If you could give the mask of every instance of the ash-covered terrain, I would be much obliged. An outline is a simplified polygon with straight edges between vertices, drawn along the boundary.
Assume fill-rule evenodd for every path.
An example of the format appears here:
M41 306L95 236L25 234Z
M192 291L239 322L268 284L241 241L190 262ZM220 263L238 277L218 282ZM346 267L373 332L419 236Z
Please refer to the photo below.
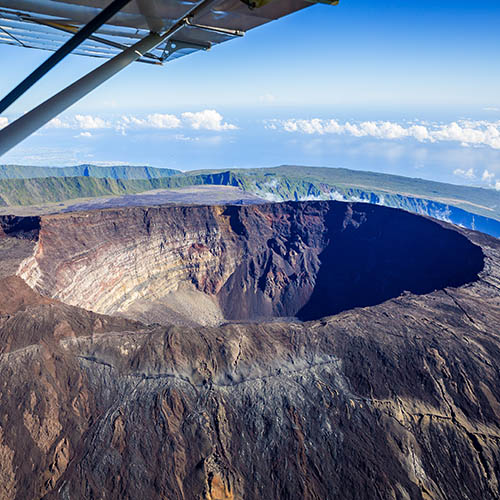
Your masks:
M399 210L372 205L324 201L238 206L175 206L122 208L33 217L0 216L0 498L8 499L374 499L495 499L500 497L500 240Z

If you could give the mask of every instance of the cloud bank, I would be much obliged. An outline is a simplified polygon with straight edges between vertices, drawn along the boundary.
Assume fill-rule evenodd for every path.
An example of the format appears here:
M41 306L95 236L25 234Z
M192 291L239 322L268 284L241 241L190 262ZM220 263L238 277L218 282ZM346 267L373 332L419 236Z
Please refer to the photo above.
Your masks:
M192 129L199 130L210 130L214 131L233 130L238 129L235 125L223 122L223 117L216 110L205 110L203 111L194 113L190 112L181 113L182 118Z
M469 168L468 170L458 168L453 171L453 174L459 177L462 177L466 179L471 179L471 180L476 178L476 174L473 168Z
M148 129L170 130L171 129L185 129L213 131L222 131L235 130L239 127L235 125L224 121L223 116L215 110L211 109L207 109L199 112L184 112L179 116L172 114L153 113L143 117L131 115L124 115L118 118L110 119L105 119L98 116L78 114L71 118L55 118L48 123L47 127L51 128L84 130L82 131L105 129L113 129L123 134L129 130ZM0 116L0 128L2 125L2 119Z
M348 135L355 137L371 137L380 139L391 140L407 138L412 138L420 142L428 142L433 143L447 141L458 142L464 146L488 146L494 149L500 149L500 121L495 122L462 120L446 124L419 122L401 124L396 122L384 121L367 121L356 123L346 122L342 123L334 119L322 119L315 118L307 120L301 119L273 120L266 122L267 128L294 133L325 135L325 134Z
M496 179L496 176L494 172L490 172L487 168L483 170L482 174L477 175L475 170L472 167L467 170L458 168L453 171L453 174L457 176L465 179L470 180L480 179L487 187L495 189L500 191L500 180Z

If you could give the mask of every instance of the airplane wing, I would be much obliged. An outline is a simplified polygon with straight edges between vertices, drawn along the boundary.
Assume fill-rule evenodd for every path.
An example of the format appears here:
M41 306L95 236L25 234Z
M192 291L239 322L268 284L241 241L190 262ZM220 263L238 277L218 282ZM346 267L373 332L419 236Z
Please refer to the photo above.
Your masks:
M160 64L199 50L208 50L214 45L244 35L246 31L305 8L318 2L336 5L339 0L51 0L0 0L0 43L53 51L52 55L0 101L0 114L4 111L65 57L70 54L107 58L106 62L35 108L0 130L0 156L9 150L73 104L133 62Z
M199 50L206 50L217 44L242 36L246 31L310 6L315 0L274 0L266 2L262 0L218 0L197 17L196 21L186 25L171 39L162 43L139 58L138 62L163 63ZM0 0L0 43L24 47L55 51L93 18L107 5L103 0ZM147 35L151 31L160 33L174 24L196 2L179 0L133 0L98 29L71 53L102 58L111 58Z

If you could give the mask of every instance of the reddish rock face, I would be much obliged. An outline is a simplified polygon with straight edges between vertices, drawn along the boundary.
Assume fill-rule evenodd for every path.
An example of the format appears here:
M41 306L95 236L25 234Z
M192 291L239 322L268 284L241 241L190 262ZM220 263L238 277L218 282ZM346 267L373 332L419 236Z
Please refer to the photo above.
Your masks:
M399 295L405 290L420 294L449 286L459 286L476 279L483 266L482 250L460 234L433 221L404 212L362 204L353 205L336 202L310 203L288 203L241 207L163 207L98 211L42 218L37 249L33 257L25 262L18 273L25 281L44 295L105 314L121 313L132 318L164 323L219 324L226 320L251 320L293 316L303 319L316 319L355 307L373 305Z
M496 239L402 212L373 206L330 203L295 203L254 207L202 207L129 209L43 217L35 231L21 224L0 239L0 498L11 499L260 499L264 498L305 499L494 499L499 498L500 460L500 243ZM160 311L167 305L174 320L187 320L189 309L195 323L208 307L216 320L275 318L275 322L231 322L220 326L150 325L77 307L77 299L112 308L136 299L157 301L154 309L141 302L131 311ZM305 322L289 319L293 315L314 320Z

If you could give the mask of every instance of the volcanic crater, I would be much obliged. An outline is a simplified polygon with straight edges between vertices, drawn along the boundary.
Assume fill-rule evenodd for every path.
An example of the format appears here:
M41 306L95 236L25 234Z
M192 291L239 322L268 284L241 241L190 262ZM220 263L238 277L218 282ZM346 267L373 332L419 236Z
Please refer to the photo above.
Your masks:
M349 204L337 202L290 202L248 206L168 206L103 210L42 217L3 219L4 233L16 232L36 240L35 252L20 265L18 273L28 285L43 295L102 314L120 315L150 323L201 325L216 325L229 321L259 321L280 318L313 320L354 308L374 305L408 292L423 294L448 287L457 287L476 280L484 265L482 250L463 235L433 220L402 211L364 204Z
M0 498L8 500L152 499L193 500L278 499L409 500L498 500L500 492L500 244L497 239L409 213L373 205L330 202L302 202L248 206L169 206L110 209L36 217L0 217Z

